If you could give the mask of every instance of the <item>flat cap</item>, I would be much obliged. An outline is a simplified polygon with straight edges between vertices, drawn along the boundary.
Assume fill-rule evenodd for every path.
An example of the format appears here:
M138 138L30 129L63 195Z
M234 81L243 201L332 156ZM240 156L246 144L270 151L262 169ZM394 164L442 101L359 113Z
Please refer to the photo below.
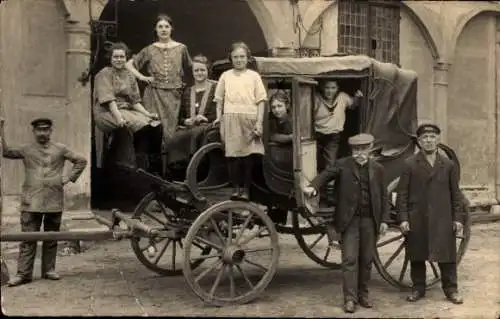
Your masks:
M440 128L435 124L431 123L423 123L425 124L421 124L417 129L416 133L417 137L418 137L425 133L431 133L440 134L441 132Z
M349 145L353 146L356 145L367 145L373 142L374 141L374 137L370 134L363 133L350 137L348 140Z
M34 127L32 128L40 127L38 128L47 127L52 127L53 123L51 119L45 118L37 118L31 122L31 125Z

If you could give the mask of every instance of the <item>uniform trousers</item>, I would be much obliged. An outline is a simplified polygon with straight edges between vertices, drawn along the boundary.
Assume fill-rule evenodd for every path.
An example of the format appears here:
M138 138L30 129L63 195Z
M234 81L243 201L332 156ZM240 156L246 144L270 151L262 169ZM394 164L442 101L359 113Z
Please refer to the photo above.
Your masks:
M371 272L376 236L374 222L371 217L362 217L355 215L352 219L347 228L341 235L342 270L343 282L343 286L344 302L351 301L357 303L360 298L368 298L368 283L371 277Z
M442 288L444 292L447 296L458 291L457 282L457 266L456 262L440 262L438 264L440 271ZM411 267L411 278L413 285L413 289L423 295L425 295L426 283L426 266L425 261L411 261L410 265Z
M21 228L22 232L33 232L40 231L42 223L43 221L44 231L60 231L62 212L40 213L42 212L21 212ZM32 278L37 246L37 241L25 241L20 243L17 272L17 275L23 278L30 279ZM44 241L42 247L42 260L41 271L42 275L55 269L58 241Z

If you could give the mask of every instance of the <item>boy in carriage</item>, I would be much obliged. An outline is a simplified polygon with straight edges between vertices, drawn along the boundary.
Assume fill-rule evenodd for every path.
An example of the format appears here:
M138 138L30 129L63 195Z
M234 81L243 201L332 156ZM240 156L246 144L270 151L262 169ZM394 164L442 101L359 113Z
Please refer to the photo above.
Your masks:
M328 165L319 175L315 177L309 186L304 187L305 196L316 196L320 188L332 180L336 180L336 189L337 205L335 210L334 223L335 231L341 236L342 274L343 278L344 312L353 313L356 309L356 303L366 308L371 308L372 305L368 297L368 289L367 285L370 278L375 244L378 234L384 234L388 227L389 215L388 196L384 181L384 170L382 165L369 158L370 152L374 138L369 134L359 134L347 139L352 151L352 156L348 156Z

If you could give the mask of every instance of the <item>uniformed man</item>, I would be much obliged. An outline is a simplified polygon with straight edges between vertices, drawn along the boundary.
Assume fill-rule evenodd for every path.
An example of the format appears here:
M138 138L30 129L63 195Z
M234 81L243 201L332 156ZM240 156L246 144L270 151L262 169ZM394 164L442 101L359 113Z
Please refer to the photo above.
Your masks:
M336 180L336 187L337 205L334 218L334 228L341 237L342 269L343 279L344 311L348 313L355 312L357 304L370 309L372 305L368 296L368 289L367 285L370 278L375 244L379 233L384 234L388 227L387 223L389 219L389 205L387 191L385 185L384 169L380 164L369 158L369 154L374 140L373 136L369 134L359 134L348 139L352 152L352 156L342 158L334 163L330 163L308 186L304 188L304 193L308 196L316 196L320 187L332 180Z
M42 222L44 223L44 231L59 231L60 227L63 208L63 186L69 182L75 182L87 165L87 160L83 157L76 154L63 144L51 142L52 126L52 120L45 118L40 118L31 122L35 139L35 142L17 148L9 147L5 141L3 125L3 119L0 120L3 148L3 157L13 159L22 159L25 167L25 180L22 188L21 209L21 231L26 232L40 231ZM37 245L36 241L30 242L21 242L19 251L17 274L9 281L9 286L18 286L32 281L34 263ZM57 241L44 241L42 248L42 264L41 268L42 278L53 280L61 279L55 271L55 264L57 252ZM62 176L66 159L74 164L69 176Z
M411 302L415 302L425 296L426 284L426 268L425 261L438 262L441 274L442 287L447 299L456 304L464 302L458 292L457 285L456 242L455 233L461 231L465 217L465 213L462 203L462 197L459 187L459 174L456 165L449 159L438 152L440 129L436 124L423 124L416 130L420 151L405 161L405 166L398 185L396 207L401 222L400 226L402 231L407 237L407 244L406 249L410 260L411 274L411 279L413 283L413 291L406 299Z

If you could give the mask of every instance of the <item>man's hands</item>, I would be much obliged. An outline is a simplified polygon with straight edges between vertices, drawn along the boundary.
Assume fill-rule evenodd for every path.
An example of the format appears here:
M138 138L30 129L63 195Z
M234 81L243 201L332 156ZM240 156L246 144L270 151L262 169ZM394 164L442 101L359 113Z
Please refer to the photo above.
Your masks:
M62 177L62 182L63 186L69 183L71 181L66 177Z
M400 229L403 234L407 234L410 230L409 222L407 221L405 221L400 224Z
M357 90L354 95L354 96L359 98L363 97L363 92L362 94L361 90Z
M463 229L463 227L462 223L455 221L453 225L453 229L455 233L456 234L460 234Z
M388 225L384 222L383 221L380 225L379 233L380 235L384 235L388 229Z
M304 194L308 197L313 197L317 195L317 192L315 188L311 186L307 186L303 187L303 189Z

